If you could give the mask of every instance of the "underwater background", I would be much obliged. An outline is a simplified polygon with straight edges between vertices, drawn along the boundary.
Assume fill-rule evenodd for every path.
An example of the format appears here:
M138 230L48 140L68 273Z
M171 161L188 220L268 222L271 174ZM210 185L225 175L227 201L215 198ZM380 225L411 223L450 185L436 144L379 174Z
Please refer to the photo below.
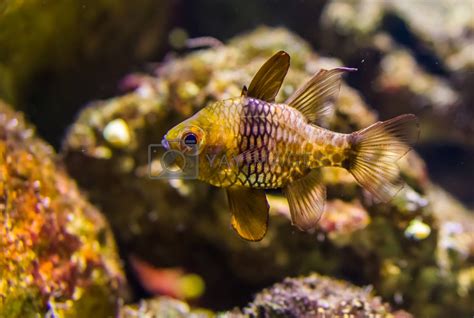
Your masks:
M0 317L302 317L470 317L474 316L474 4L472 0L251 1L121 0L72 1L62 0L2 0L0 8ZM195 180L157 180L150 177L149 145L159 144L166 131L212 101L237 96L266 59L281 49L291 56L291 68L276 100L282 101L319 69L343 66L359 68L345 77L336 104L336 111L322 126L338 132L351 132L404 113L416 113L421 123L421 136L413 151L398 162L407 185L390 203L376 203L344 170L323 169L323 177L328 189L326 210L316 230L306 234L291 225L286 201L277 190L269 192L271 218L268 235L258 244L241 240L232 229L224 191Z

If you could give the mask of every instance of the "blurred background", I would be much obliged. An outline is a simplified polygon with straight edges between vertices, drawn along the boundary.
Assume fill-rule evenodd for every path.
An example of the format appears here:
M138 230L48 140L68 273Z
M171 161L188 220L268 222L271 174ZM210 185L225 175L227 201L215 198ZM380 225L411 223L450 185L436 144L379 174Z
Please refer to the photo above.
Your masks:
M287 277L316 271L348 280L358 285L374 284L378 294L396 308L408 309L423 316L443 316L436 304L462 315L468 314L474 285L472 229L461 232L452 222L445 227L430 211L473 210L474 202L474 6L473 0L411 1L367 0L355 1L331 0L305 1L261 0L138 0L134 1L116 0L5 0L0 3L0 99L19 111L35 126L38 134L60 154L58 160L78 183L84 193L106 216L111 225L128 282L128 302L163 294L189 300L193 304L218 310L246 305L257 291ZM420 157L415 155L402 164L404 177L414 192L390 205L379 207L370 202L347 181L335 182L328 193L330 199L342 197L343 201L334 201L328 205L340 214L334 220L328 217L321 240L309 235L301 239L281 216L285 213L277 194L272 200L274 232L257 247L239 241L227 224L229 215L219 212L226 208L222 193L203 185L179 182L159 183L146 179L147 144L159 141L166 130L210 101L237 93L264 60L280 49L290 52L292 64L288 78L290 85L299 85L319 68L340 65L359 68L346 76L335 119L325 125L340 131L352 131L378 119L387 119L403 113L415 113L421 121L421 137L415 148ZM462 233L462 250L453 262L457 276L441 280L438 245L444 234L451 238L442 248L458 244L448 235ZM361 231L352 244L350 238L335 239L329 234L334 227L343 232ZM432 183L447 191L432 190ZM436 197L444 203L435 205ZM350 209L352 217L344 218Z

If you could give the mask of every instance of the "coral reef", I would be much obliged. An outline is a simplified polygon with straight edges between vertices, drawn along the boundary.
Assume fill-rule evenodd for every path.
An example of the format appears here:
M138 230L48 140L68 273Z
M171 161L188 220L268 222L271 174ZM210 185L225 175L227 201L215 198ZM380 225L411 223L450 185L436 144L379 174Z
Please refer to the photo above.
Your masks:
M141 302L137 305L128 305L121 308L119 318L147 317L151 318L158 317L176 317L203 318L208 317L231 318L256 317L286 317L293 318L316 317L382 317L409 318L413 316L404 311L393 311L388 304L383 302L379 297L373 296L370 287L360 288L346 282L333 279L312 273L308 276L295 278L287 278L276 284L257 293L252 301L241 309L237 308L229 311L216 313L199 309L191 309L187 303L165 297L159 297Z
M391 317L408 318L412 316L402 311L392 312L389 305L385 303L378 297L371 295L370 288L363 289L348 283L313 274L305 277L293 278L288 278L258 293L253 301L241 310L241 317L290 317L294 318L315 317ZM237 310L230 314L223 314L222 317L232 317L239 315Z
M283 29L260 28L249 34L232 39L228 45L195 52L183 58L169 59L158 67L155 76L139 74L129 76L123 83L132 90L126 95L90 104L72 126L64 142L63 153L69 171L88 192L92 201L99 205L107 216L124 251L160 268L179 266L202 277L206 284L206 291L198 304L223 309L247 302L250 294L285 277L306 274L312 271L347 279L358 284L372 284L377 293L396 308L402 308L422 317L469 314L474 297L473 282L473 217L460 204L430 182L423 162L414 151L400 160L402 175L408 184L392 202L385 204L375 202L368 193L360 189L348 173L335 169L323 169L323 175L328 188L328 204L319 228L313 233L302 233L290 225L286 202L277 191L269 196L271 208L271 222L268 234L262 242L250 243L240 240L230 228L227 205L223 191L196 181L154 179L160 171L159 157L163 152L148 155L149 145L158 144L168 129L210 101L240 95L241 85L246 84L263 61L275 51L286 50L292 58L292 67L277 99L282 100L319 68L338 66L341 62L314 54L307 43ZM320 124L336 131L347 132L364 127L378 119L354 89L343 84L333 117Z
M193 309L185 302L175 299L163 296L155 298L141 301L138 305L127 305L122 307L117 318L159 318L163 317L178 318L209 318L217 316L213 312L202 309Z
M36 317L48 314L52 317L105 317L115 312L119 293L124 289L124 279L112 234L105 220L98 210L85 200L74 183L56 161L56 156L52 148L35 136L34 129L25 122L22 115L13 111L4 103L0 101L0 221L1 225L0 230L0 317Z

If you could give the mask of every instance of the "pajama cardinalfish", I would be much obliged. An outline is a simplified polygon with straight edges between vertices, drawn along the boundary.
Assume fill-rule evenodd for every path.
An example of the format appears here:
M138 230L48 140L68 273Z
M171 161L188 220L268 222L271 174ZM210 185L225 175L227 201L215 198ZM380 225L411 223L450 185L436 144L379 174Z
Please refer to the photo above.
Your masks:
M334 132L315 125L315 121L326 115L333 105L329 102L338 94L342 74L353 69L340 67L329 70L322 69L283 103L276 103L275 98L288 71L290 58L287 53L280 51L274 55L261 67L252 80L248 88L244 86L241 96L209 104L194 115L168 131L162 143L176 150L185 152L191 150L189 145L194 144L197 157L199 179L212 185L226 189L233 227L242 238L252 241L260 241L267 231L269 207L264 190L281 188L288 201L292 223L303 231L314 228L322 215L326 198L326 191L320 177L320 168L330 166L346 169L352 174L357 182L377 199L384 202L389 201L403 186L396 161L410 150L409 144L415 141L418 135L418 125L416 115L405 114L386 121L379 121L364 129L348 134Z

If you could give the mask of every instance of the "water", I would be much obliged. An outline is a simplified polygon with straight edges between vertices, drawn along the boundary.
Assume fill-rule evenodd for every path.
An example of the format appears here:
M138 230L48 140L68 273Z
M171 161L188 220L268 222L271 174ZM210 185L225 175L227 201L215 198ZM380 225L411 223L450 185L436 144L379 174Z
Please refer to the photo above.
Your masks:
M68 316L133 317L146 312L162 318L172 313L184 318L200 307L202 316L232 310L241 315L299 317L314 311L328 316L345 313L363 314L407 311L416 317L472 316L473 256L474 160L473 64L473 5L469 0L421 1L214 1L129 1L101 2L84 0L77 3L11 0L0 5L0 205L0 243L0 317ZM346 75L331 117L316 124L345 134L408 112L419 117L421 134L412 151L398 162L406 186L390 203L379 203L342 169L325 169L322 176L327 187L327 207L317 227L305 233L292 226L287 201L280 189L267 191L271 214L266 236L260 243L241 240L230 225L230 214L224 189L214 188L198 180L155 178L150 173L162 173L160 141L168 130L212 101L238 96L264 61L281 49L291 56L291 67L276 101L283 101L320 68L355 67L359 70ZM371 300L370 290L381 302Z

